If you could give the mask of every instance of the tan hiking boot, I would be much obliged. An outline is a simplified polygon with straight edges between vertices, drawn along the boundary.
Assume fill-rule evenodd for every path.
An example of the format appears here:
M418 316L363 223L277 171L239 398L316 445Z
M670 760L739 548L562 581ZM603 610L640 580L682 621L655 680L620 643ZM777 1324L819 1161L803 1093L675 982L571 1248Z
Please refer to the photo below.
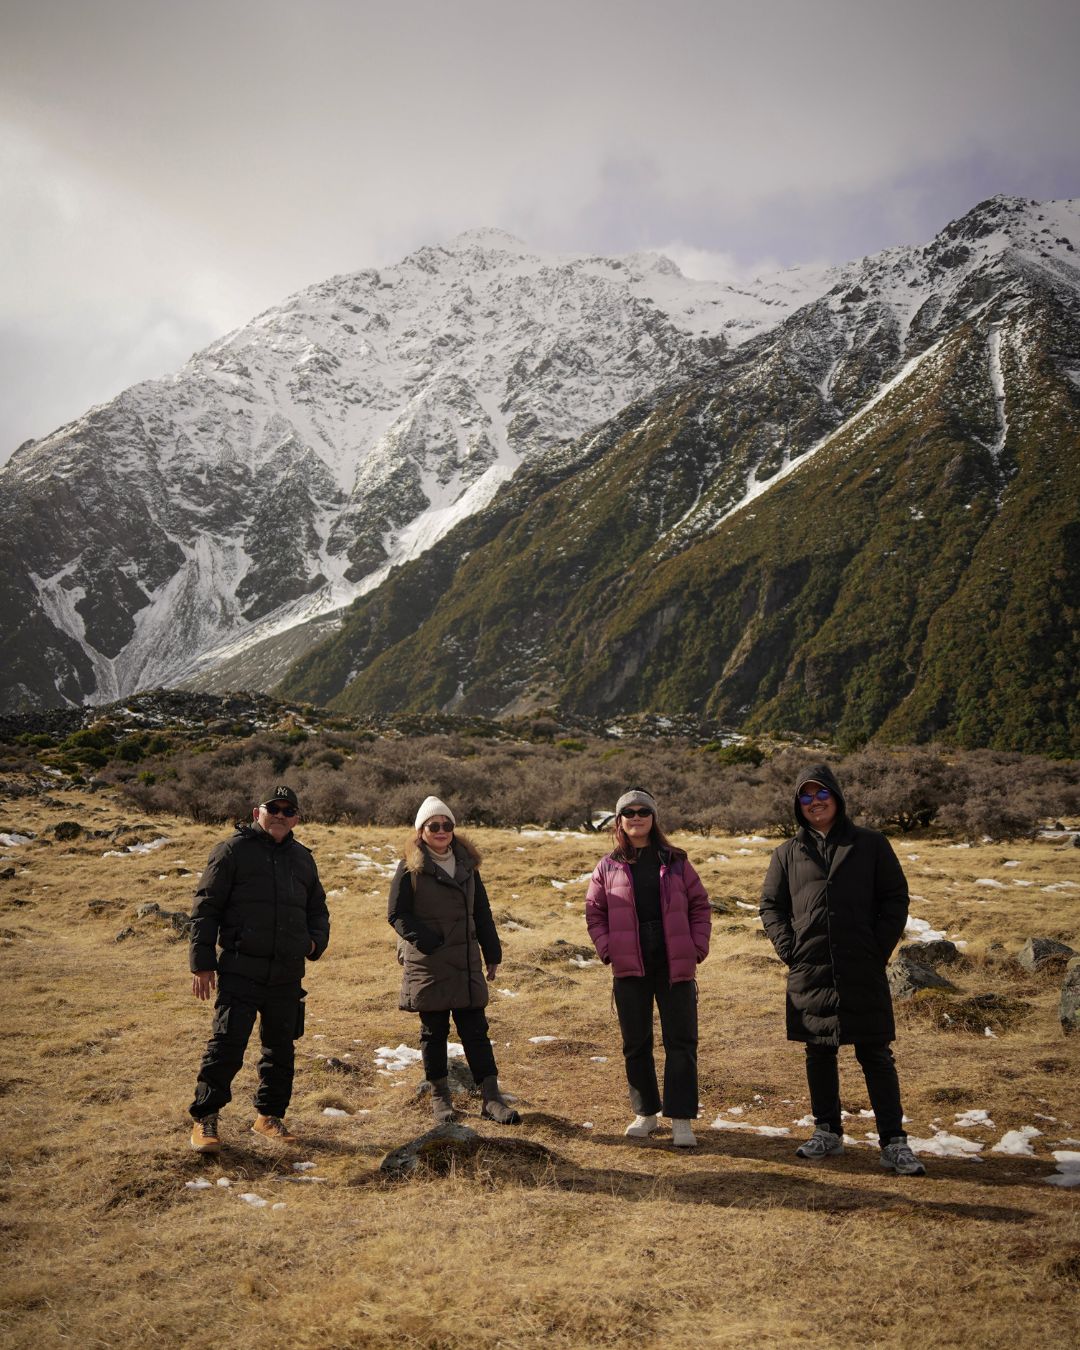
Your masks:
M298 1137L292 1134L282 1118L258 1114L251 1128L253 1132L258 1133L278 1143L299 1143Z
M218 1131L218 1117L216 1112L200 1119L194 1119L190 1139L192 1149L199 1153L205 1154L216 1153L221 1150L221 1143Z

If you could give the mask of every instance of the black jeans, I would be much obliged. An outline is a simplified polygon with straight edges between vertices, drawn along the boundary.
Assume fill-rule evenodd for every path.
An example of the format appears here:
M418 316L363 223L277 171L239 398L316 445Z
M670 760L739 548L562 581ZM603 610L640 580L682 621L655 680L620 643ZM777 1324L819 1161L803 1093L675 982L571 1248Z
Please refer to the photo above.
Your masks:
M661 923L645 923L639 927L645 975L614 978L614 999L619 1018L631 1107L639 1115L663 1114L670 1118L694 1120L698 1113L697 1048L698 1038L696 981L670 982L662 927ZM654 1000L659 1012L665 1056L663 1101L659 1091L653 1051L653 1012Z
M231 1082L241 1067L248 1042L258 1016L262 1052L258 1067L258 1087L252 1102L259 1113L283 1118L290 1102L294 1072L294 1040L303 1034L305 990L297 983L281 986L261 986L245 980L234 980L220 975L212 1032L199 1070L195 1097L188 1111L196 1120L216 1112L231 1100Z
M457 1029L468 1065L477 1085L490 1076L497 1076L497 1067L488 1033L488 1023L483 1008L464 1008L420 1013L421 1029L420 1038L422 1057L426 1080L432 1082L446 1077L448 1068L447 1045L451 1014Z
M862 1069L871 1106L874 1112L880 1142L882 1146L897 1138L906 1139L898 1079L892 1050L888 1043L856 1043L853 1050ZM815 1124L842 1135L842 1128L837 1046L805 1044L807 1078Z

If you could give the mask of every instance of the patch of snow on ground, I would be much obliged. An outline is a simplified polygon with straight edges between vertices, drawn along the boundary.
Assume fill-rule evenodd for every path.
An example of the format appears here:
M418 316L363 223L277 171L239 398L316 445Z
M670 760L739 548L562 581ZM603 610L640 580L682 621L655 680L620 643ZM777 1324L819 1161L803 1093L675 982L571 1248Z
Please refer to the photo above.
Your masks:
M589 871L566 881L551 880L552 887L558 889L564 889L568 886L588 882L591 878L593 872Z
M324 1116L340 1118L343 1117L348 1117L349 1113L345 1110L338 1108L328 1107L323 1109L322 1113Z
M994 1127L994 1122L987 1111L983 1109L973 1109L955 1115L955 1128L970 1128L978 1126Z
M927 921L919 918L909 917L905 929L905 937L912 941L924 943L945 939L945 930L933 930Z
M131 856L139 854L146 854L161 848L169 842L166 837L161 837L145 843L133 844L122 850L112 850L104 852L102 857L116 857Z
M515 998L519 996L518 992L512 991L506 988L498 989L498 993L502 996L510 998Z
M199 1178L185 1183L185 1188L195 1190L211 1189L213 1184L204 1178Z
M992 1152L1016 1156L1034 1156L1034 1151L1029 1140L1041 1136L1042 1131L1033 1126L1024 1126L1017 1130L1007 1131L998 1142L990 1148Z
M385 1074L399 1072L422 1060L421 1050L412 1048L400 1043L396 1048L382 1046L375 1049L375 1062L379 1071ZM455 1057L463 1055L463 1049L459 1043L449 1042L448 1047L448 1056Z
M1080 1186L1080 1151L1064 1150L1055 1150L1052 1155L1057 1165L1057 1174L1044 1177L1043 1181L1048 1184L1060 1187L1075 1187Z
M385 864L378 862L362 851L358 851L344 855L357 864L357 870L364 871L374 871L383 876L392 877L397 870L397 862Z
M723 1115L719 1115L711 1122L710 1128L716 1130L734 1130L753 1133L765 1136L790 1136L790 1128L784 1127L763 1125L759 1126L751 1125L741 1121L725 1119Z
M963 1138L940 1129L936 1131L931 1139L909 1138L908 1143L914 1153L941 1157L972 1158L983 1150L983 1144L973 1140Z
M239 1194L239 1199L253 1207L265 1207L268 1203L265 1199L261 1198L257 1194L248 1192Z
M0 833L0 846L9 847L16 847L24 844L30 842L30 837L16 833Z
M988 887L1000 889L1006 889L1005 883L992 878L977 878L973 884Z
M550 1043L558 1040L558 1037L551 1035L537 1035L539 1036L528 1037L530 1043L539 1044Z

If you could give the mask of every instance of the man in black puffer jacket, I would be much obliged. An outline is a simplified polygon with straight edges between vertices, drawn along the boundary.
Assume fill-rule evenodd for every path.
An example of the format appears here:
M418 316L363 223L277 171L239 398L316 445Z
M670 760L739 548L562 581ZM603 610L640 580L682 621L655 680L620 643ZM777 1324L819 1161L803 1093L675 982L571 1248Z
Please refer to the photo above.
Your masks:
M317 960L328 946L330 925L325 895L312 854L291 833L299 814L297 794L287 786L274 788L253 811L253 824L238 826L232 838L214 847L194 899L190 937L190 964L193 994L207 1001L218 984L213 1029L199 1072L194 1100L188 1110L193 1119L191 1146L201 1154L220 1151L217 1112L231 1100L231 1083L240 1066L257 1016L262 1047L253 1131L280 1142L296 1142L283 1121L293 1086L294 1040L303 1033L305 991L301 985L306 960Z
M760 912L766 933L787 967L787 1039L805 1043L807 1076L816 1128L813 1137L798 1148L798 1156L818 1161L844 1152L837 1055L840 1044L854 1044L877 1123L882 1165L902 1175L921 1175L925 1169L907 1144L897 1073L891 1047L895 1029L886 965L907 924L909 887L889 841L881 833L854 825L848 817L841 788L828 766L816 765L799 775L794 794L795 837L774 850L763 887Z

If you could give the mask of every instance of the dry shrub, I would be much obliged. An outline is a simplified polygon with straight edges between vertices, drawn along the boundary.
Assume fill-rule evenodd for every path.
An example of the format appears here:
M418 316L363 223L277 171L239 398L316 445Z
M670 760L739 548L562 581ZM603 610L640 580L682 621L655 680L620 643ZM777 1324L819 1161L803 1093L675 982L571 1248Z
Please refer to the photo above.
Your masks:
M201 822L249 818L252 797L272 782L287 781L301 793L306 820L363 825L392 825L411 820L419 801L432 792L451 803L459 818L476 826L576 828L609 810L627 786L645 786L659 798L665 829L709 832L790 834L794 828L791 807L796 776L823 753L784 748L758 761L738 762L685 740L611 742L595 737L560 743L455 734L403 736L337 732L304 737L268 732L143 760L137 768L115 760L102 771L102 781L118 785L141 810L176 814ZM986 751L951 753L934 747L902 751L873 747L830 760L840 779L853 817L870 826L901 833L937 827L966 838L1012 838L1031 834L1039 820L1080 811L1076 764Z
M915 1015L926 1019L943 1030L971 1032L984 1035L986 1027L996 1032L1011 1030L1031 1014L1031 1004L1022 999L991 993L962 997L935 990L919 991L905 1007Z

